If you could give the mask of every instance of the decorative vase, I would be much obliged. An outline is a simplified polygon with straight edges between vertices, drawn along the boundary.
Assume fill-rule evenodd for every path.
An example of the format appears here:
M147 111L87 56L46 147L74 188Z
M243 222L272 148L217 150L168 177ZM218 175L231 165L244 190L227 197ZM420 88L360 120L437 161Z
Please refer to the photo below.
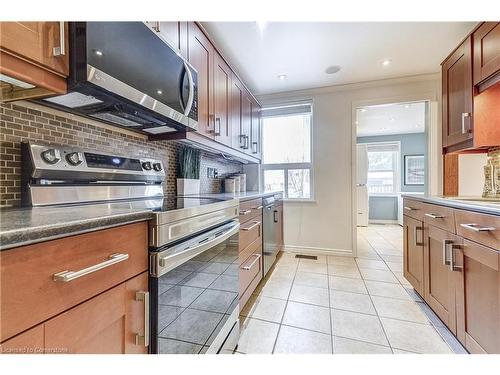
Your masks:
M192 195L199 195L200 191L200 180L198 179L191 179L177 178L177 195L179 196Z

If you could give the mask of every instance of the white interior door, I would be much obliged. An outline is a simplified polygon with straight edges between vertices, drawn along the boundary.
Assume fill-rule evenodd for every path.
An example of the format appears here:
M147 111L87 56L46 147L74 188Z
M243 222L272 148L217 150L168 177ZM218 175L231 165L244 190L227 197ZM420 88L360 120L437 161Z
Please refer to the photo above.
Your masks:
M367 145L363 144L357 144L357 187L356 185L357 192L357 226L368 226L369 214L369 201L367 185L368 161Z

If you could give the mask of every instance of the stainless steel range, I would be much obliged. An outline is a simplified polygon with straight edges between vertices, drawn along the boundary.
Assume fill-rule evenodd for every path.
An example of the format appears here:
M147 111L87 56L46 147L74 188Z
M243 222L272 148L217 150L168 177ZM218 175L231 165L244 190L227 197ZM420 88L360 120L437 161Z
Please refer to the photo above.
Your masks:
M151 353L232 353L239 339L238 270L238 246L239 240L238 201L192 197L164 197L163 186L166 174L162 162L151 158L114 155L64 146L51 146L33 143L22 143L22 204L26 206L69 206L87 204L108 204L128 202L135 208L149 209L152 213L149 228L149 252L150 268L149 311L150 323L146 338Z

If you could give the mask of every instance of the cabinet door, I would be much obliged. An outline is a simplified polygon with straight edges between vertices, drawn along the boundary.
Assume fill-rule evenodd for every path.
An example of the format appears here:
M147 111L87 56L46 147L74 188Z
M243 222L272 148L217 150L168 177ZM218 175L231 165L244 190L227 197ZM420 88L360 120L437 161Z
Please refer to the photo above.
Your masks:
M473 102L473 95L472 72L471 37L468 37L446 61L442 64L442 89L443 101L442 106L443 147L455 146L472 138L473 126L472 118Z
M455 250L455 273L458 281L457 286L457 336L467 350L471 353L491 353L500 354L500 252L465 239L463 248Z
M146 352L146 347L142 345L135 345L135 334L144 335L145 322L144 317L144 308L143 301L136 301L136 291L147 291L147 272L138 276L141 280L131 280L121 284L69 310L45 323L45 352L78 353L85 353L89 354L96 353L104 354L138 352Z
M187 43L187 22L175 22L153 21L145 21L146 25L150 27L153 31L157 33L168 43L175 49L177 50L184 56L186 55Z
M232 73L229 67L218 53L214 53L214 88L213 92L214 102L215 128L215 140L216 140L231 147L231 121L230 117L231 111L231 77Z
M473 70L474 84L476 85L498 72L500 71L500 22L484 22L473 34L473 60L474 72Z
M244 145L244 141L242 135L242 107L243 91L243 87L237 77L233 73L232 77L231 94L231 129L232 139L231 143L233 148L242 151L242 146Z
M241 134L243 138L243 143L241 148L243 152L251 154L251 149L250 145L251 139L251 131L252 109L252 99L248 94L245 89L242 93L242 117L241 130Z
M449 267L452 245L460 245L462 241L459 237L431 225L424 224L424 299L438 316L453 333L456 333L455 297L455 287L454 274Z
M188 24L188 60L198 73L198 132L199 134L213 138L213 132L215 124L215 118L213 114L213 64L214 48L208 39L193 21Z
M283 205L281 204L275 207L274 220L276 224L276 242L278 250L279 251L283 250L284 244L284 224L283 217L284 219L283 210Z
M42 354L44 351L44 327L42 323L0 344L0 354Z
M260 121L260 113L261 107L257 102L253 100L252 102L251 119L251 142L250 147L252 155L258 158L261 158L261 144Z
M424 261L423 230L423 223L404 214L403 221L404 236L403 251L403 270L404 276L419 294L423 296L424 294Z
M36 63L50 70L63 76L68 76L69 72L68 33L68 27L67 23L61 22L0 22L0 46L4 49L22 58ZM61 26L63 29L61 33ZM60 48L64 45L63 49ZM64 51L64 54L60 53Z

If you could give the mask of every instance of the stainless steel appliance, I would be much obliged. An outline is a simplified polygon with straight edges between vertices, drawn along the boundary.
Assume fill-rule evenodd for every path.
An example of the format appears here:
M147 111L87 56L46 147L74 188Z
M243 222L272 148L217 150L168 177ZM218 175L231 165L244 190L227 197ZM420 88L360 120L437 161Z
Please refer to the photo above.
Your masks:
M263 272L265 277L276 260L279 249L278 238L278 226L279 221L277 216L278 212L275 208L278 197L272 196L263 199L264 210L263 215Z
M184 58L171 48L169 44L161 38L160 34L152 32L143 22L71 22L69 31L70 47L70 75L68 79L68 94L41 100L44 104L147 134L157 134L197 129L197 72Z
M238 201L234 199L225 200L210 198L184 197L163 197L164 168L162 162L152 158L120 156L67 147L28 143L22 143L23 204L29 206L68 205L68 209L79 204L116 205L152 211L149 229L149 254L144 254L149 260L150 267L149 310L150 322L147 342L151 353L227 353L234 351L239 338L239 308L238 301L239 275L238 246L239 242Z

